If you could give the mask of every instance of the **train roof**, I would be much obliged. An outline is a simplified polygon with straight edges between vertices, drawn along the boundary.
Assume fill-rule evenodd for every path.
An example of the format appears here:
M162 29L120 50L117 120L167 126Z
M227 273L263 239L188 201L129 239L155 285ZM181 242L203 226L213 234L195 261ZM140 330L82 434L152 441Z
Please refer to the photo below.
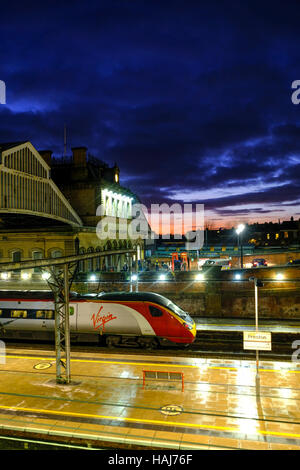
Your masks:
M33 300L40 299L53 299L53 294L51 290L0 290L0 299L35 299Z
M166 306L172 301L163 296L159 294L151 292L111 292L109 293L101 293L97 295L97 299L105 300L118 301L147 301L160 304Z
M159 304L166 307L172 301L159 294L151 292L122 292L118 291L116 292L102 292L98 294L93 293L89 294L81 294L74 292L70 292L70 300L89 300L93 299L109 301L147 301ZM53 300L53 292L50 290L0 290L0 299L12 299Z

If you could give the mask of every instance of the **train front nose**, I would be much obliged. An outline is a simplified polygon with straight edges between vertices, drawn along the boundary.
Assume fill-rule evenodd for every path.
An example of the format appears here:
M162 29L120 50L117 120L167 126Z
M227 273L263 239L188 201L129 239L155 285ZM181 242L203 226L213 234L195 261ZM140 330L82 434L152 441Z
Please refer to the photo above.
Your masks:
M191 318L189 322L184 322L183 326L185 327L188 333L189 334L185 335L186 339L188 339L187 343L191 343L195 340L197 331L196 330L196 325L194 321Z
M196 324L193 320L193 325L191 331L192 339L192 343L195 340L197 332L196 328Z

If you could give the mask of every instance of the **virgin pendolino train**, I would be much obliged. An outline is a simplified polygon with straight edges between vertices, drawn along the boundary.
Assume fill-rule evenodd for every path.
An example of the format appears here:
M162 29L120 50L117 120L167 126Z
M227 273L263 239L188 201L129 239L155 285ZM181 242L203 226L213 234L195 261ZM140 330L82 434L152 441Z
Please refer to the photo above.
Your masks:
M195 322L186 312L164 296L150 292L114 292L106 293L81 295L76 293L71 293L69 307L70 333L71 341L83 341L104 342L110 347L125 344L134 344L149 349L154 348L158 345L188 345L194 341L196 334ZM0 338L43 339L54 339L54 304L52 291L0 291Z

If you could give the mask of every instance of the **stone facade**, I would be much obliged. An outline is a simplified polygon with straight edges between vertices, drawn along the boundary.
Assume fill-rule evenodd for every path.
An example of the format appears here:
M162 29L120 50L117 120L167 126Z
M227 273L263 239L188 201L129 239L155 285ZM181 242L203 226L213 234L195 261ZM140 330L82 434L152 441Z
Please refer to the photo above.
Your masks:
M120 186L119 181L119 168L115 164L111 169L107 164L88 155L85 147L73 148L73 157L62 158L58 161L53 159L51 150L38 151L28 142L20 144L0 145L0 151L11 152L7 157L8 162L18 162L12 168L8 168L8 172L12 173L17 182L17 177L28 179L28 167L32 172L38 167L34 159L39 163L42 168L46 168L48 181L56 190L58 195L65 204L73 210L79 221L76 225L58 220L43 217L43 213L21 214L16 204L11 200L10 224L7 224L0 212L0 262L23 261L31 259L50 258L72 255L78 253L83 254L89 252L126 249L136 249L138 259L144 260L144 243L143 239L131 240L127 237L121 240L117 233L115 238L104 237L100 239L97 233L97 225L102 217L97 215L97 208L102 202L102 194L109 194L107 210L112 211L108 214L115 217L118 223L122 220L127 226L131 219L131 213L129 205L138 198L129 190ZM127 261L125 255L111 255L80 262L80 271L87 272L106 270L120 270ZM30 195L30 200L34 201L38 192L32 189L23 188L24 183L21 189ZM37 268L28 273L36 277L40 274ZM19 201L19 189L16 185L14 196ZM11 273L12 278L17 277L18 273Z

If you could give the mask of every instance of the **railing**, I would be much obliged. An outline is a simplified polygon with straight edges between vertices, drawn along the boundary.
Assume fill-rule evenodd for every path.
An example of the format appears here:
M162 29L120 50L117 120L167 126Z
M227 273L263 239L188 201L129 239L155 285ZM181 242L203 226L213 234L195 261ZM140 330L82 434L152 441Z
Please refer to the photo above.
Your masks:
M181 388L183 393L184 391L184 375L182 372L164 371L159 371L143 370L143 390L145 389L146 381L146 379L148 379L156 381L180 381L181 383Z

